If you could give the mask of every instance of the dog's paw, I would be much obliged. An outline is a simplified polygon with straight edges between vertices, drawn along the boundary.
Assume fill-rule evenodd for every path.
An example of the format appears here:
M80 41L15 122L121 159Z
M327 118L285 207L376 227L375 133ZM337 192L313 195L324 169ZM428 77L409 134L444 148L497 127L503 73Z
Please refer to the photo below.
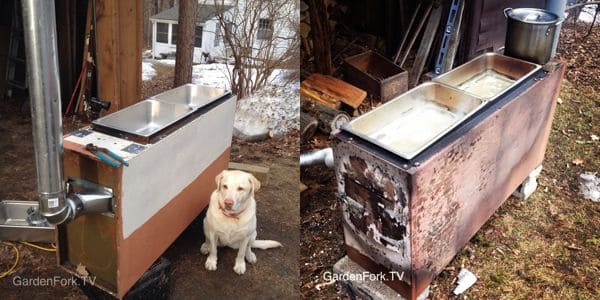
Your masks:
M244 274L246 270L246 265L244 261L242 260L240 261L236 260L236 262L233 269L234 269L234 272L240 275Z
M202 254L206 255L207 254L209 253L210 247L208 243L204 242L201 246L200 250Z
M217 268L217 258L215 257L209 256L206 261L205 264L205 268L210 271L215 271Z
M252 252L250 252L246 254L246 259L249 263L253 264L256 263L257 259L255 254Z

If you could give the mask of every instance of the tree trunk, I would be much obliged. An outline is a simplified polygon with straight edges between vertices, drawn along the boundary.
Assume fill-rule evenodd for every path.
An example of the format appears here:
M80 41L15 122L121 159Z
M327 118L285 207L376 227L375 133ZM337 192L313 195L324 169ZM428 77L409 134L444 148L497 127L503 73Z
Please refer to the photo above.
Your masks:
M333 69L331 55L330 39L331 37L330 28L325 0L309 0L309 10L311 30L313 45L314 65L317 72L322 74L329 75L333 74Z
M192 79L192 69L194 45L196 13L198 4L197 0L181 0L179 7L179 14L177 36L177 45L175 71L174 88L187 83L191 83Z

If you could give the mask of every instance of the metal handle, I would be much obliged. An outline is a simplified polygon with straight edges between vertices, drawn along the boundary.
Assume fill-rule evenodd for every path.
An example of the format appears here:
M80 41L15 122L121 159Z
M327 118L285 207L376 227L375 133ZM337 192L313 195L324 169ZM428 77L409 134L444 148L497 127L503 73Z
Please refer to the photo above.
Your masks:
M561 24L565 21L565 18L562 18L558 20L554 25L555 27L560 25Z
M508 18L508 16L507 12L513 9L509 7L508 7L506 8L505 8L503 12L506 18Z
M99 151L95 153L98 158L105 163L115 168L119 168L121 163L115 162L102 153L102 152Z
M106 153L111 157L115 159L121 163L125 166L129 166L128 162L125 161L122 157L115 153L110 150L106 149Z

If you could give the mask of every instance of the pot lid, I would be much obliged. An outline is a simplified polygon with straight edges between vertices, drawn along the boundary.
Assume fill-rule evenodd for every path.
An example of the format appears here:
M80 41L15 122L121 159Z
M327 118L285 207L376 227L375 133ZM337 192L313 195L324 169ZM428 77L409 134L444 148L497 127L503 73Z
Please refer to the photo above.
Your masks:
M513 19L527 23L538 24L551 24L555 23L559 21L559 17L555 14L551 12L542 9L530 8L517 8L515 9L511 9L507 11L507 16Z

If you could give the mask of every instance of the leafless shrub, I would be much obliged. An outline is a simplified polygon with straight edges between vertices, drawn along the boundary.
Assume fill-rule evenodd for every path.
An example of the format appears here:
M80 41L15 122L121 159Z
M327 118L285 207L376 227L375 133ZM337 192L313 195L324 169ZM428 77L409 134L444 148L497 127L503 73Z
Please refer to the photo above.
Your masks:
M228 76L232 91L242 98L266 85L274 70L282 68L299 69L299 46L300 42L298 26L299 22L299 0L214 0L217 10L217 16L220 26L220 34L226 46L224 56L230 59L232 63L232 68L228 68Z

